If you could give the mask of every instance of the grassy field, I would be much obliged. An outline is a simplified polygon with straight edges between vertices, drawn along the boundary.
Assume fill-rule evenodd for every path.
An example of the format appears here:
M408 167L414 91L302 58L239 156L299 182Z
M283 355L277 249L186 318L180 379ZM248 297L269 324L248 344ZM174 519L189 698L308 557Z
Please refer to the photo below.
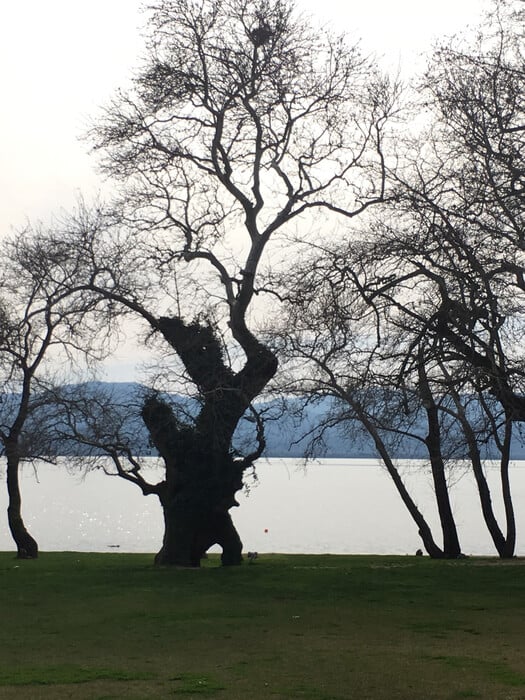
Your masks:
M150 555L44 553L38 561L17 561L10 552L0 554L0 698L59 699L174 698L346 700L525 699L525 562L476 559L446 562L413 557L262 555L253 565L223 570L212 557L200 571L155 569Z

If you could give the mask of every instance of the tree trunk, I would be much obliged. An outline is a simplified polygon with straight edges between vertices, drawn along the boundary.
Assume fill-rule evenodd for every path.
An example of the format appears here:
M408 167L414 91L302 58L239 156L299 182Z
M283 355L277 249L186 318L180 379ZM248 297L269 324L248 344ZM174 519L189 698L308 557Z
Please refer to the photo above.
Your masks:
M514 556L516 537L516 525L511 490L509 470L512 429L512 420L508 417L505 428L505 436L503 446L503 451L500 468L500 472L502 485L502 492L507 526L505 547L503 551L500 555L503 558L510 558Z
M445 470L445 465L441 451L439 428L439 423L437 415L437 409L427 407L427 414L429 421L429 431L425 441L428 450L431 467L434 489L443 536L443 552L445 558L457 558L461 556L461 549L454 517L451 506Z
M237 478L221 480L215 479L191 478L192 473L202 471L197 468L189 472L184 470L185 475L190 478L176 478L171 485L168 481L164 492L160 497L163 510L165 528L162 547L156 556L155 563L159 565L170 565L190 567L199 567L201 559L207 550L216 543L222 548L221 564L228 566L241 564L242 560L242 543L228 511L232 506L237 505L234 497L237 490L242 487L242 472L238 473Z
M242 564L242 543L228 512L200 512L195 508L189 507L183 508L178 502L163 508L165 528L162 547L155 558L156 565L191 567L198 568L205 552L215 544L219 544L222 548L221 560L223 565L228 566Z
M479 455L479 451L475 445L477 454L471 452L471 460L478 491L483 517L495 547L500 557L504 558L506 555L508 544L499 526L493 510L491 496L489 487L483 471L483 466Z
M420 349L419 357L420 361L418 370L419 380L419 391L426 414L428 427L428 433L425 439L430 461L435 494L443 537L443 552L445 558L457 558L461 556L461 549L454 517L451 506L445 470L445 465L441 445L441 430L439 418L439 410L435 402L426 372L423 353Z
M418 533L429 556L433 558L442 558L445 556L443 551L436 543L433 537L431 529L426 520L409 493L391 457L388 449L373 421L371 420L358 402L353 400L351 396L347 394L346 399L354 410L358 418L373 439L377 450L388 472L403 503L407 509L418 528Z
M13 446L6 446L7 464L7 477L8 503L7 511L9 528L17 548L17 556L21 559L34 559L38 557L38 547L37 543L27 530L24 524L21 513L21 496L19 482L19 469L20 459L18 455L17 445Z
M162 548L155 559L158 564L197 567L203 554L215 543L223 548L222 561L224 565L241 564L242 543L229 515L229 509L236 504L235 494L242 486L243 471L249 466L246 459L237 460L232 457L232 440L236 427L252 401L277 371L277 361L273 353L255 339L246 328L242 314L233 324L243 337L247 363L236 373L225 363L216 332L211 326L195 322L187 324L178 318L160 317L156 326L177 353L198 390L202 401L200 410L192 423L184 423L175 416L170 406L156 396L149 397L143 406L142 415L153 443L164 460L166 468L165 487L160 495L164 513L165 531Z
M223 548L222 565L236 565L242 562L242 544L229 514L230 507L238 505L234 495L242 486L244 462L233 458L224 447L230 443L223 433L225 423L217 420L214 431L210 425L203 435L196 426L183 426L178 423L169 406L155 397L146 402L142 414L153 441L164 459L166 467L166 479L162 490L159 495L163 509L165 529L162 547L156 557L156 564L194 567L198 567L203 554L214 544L218 544Z
M500 528L496 518L492 504L491 494L487 480L484 471L478 443L476 436L465 414L465 411L460 402L458 397L454 396L459 420L461 424L468 448L473 471L477 486L483 517L495 547L500 557L504 558L508 549L508 543ZM505 461L504 455L502 457L502 466Z

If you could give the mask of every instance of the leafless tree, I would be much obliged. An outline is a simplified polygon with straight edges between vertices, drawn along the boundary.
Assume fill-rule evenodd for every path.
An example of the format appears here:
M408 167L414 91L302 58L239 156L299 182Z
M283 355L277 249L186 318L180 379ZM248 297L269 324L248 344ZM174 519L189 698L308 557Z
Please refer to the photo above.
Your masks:
M388 244L425 283L436 300L434 312L420 328L442 338L472 365L504 406L511 420L521 420L524 415L522 358L514 343L523 309L523 239L525 208L525 101L525 75L523 49L523 22L525 18L523 3L498 1L473 41L455 39L435 52L422 87L431 126L418 135L415 146L395 175L405 193L403 204L398 205L397 234L390 235Z
M0 443L2 452L6 459L6 475L8 495L8 523L20 558L35 558L39 555L37 542L27 531L22 516L22 501L19 478L20 464L25 461L49 457L53 454L53 441L42 420L50 378L54 372L48 369L51 362L70 362L81 353L85 357L103 352L104 343L98 345L97 353L84 342L89 333L103 324L103 305L91 296L71 291L71 271L54 252L46 248L44 257L38 231L29 231L2 242L0 280ZM88 317L96 307L98 317L90 324Z
M62 243L84 261L76 285L112 302L115 314L130 312L147 324L150 342L162 342L178 360L182 377L193 387L201 406L191 422L181 422L168 404L152 394L142 407L142 417L167 469L160 495L166 525L163 546L156 559L161 564L198 566L202 552L215 542L223 546L223 564L240 564L242 544L229 515L245 470L261 452L262 431L253 453L236 458L230 444L238 423L277 370L277 356L256 336L257 320L272 310L270 301L257 294L260 271L284 254L283 233L297 232L304 237L312 230L313 212L323 212L325 226L339 217L354 218L385 198L384 130L394 107L396 91L359 52L357 47L300 17L288 2L248 0L161 0L152 6L147 27L147 54L129 90L119 92L90 132L106 174L120 181L122 195L102 221L74 220Z
M359 234L360 248L348 244L345 254L331 250L327 258L335 269L330 273L356 290L375 320L373 359L393 351L398 361L394 376L394 389L416 388L428 421L427 445L432 459L439 468L443 443L439 425L439 414L455 415L468 447L486 521L500 556L511 556L514 550L515 526L508 468L513 423L524 420L524 363L522 347L524 301L523 268L524 193L523 182L525 72L523 57L523 3L495 1L493 11L471 43L465 36L452 40L435 52L415 103L419 112L409 136L399 140L396 168L389 170L397 196L392 206L383 206L380 217L371 222L367 234ZM480 443L488 433L499 451L502 492L505 507L506 535L497 527L480 459ZM483 426L481 434L474 429L463 401L474 395ZM334 305L337 323L349 323L343 295ZM361 343L371 335L368 329L354 330ZM442 494L446 511L446 485L442 478L436 495Z
M442 308L442 297L434 286L436 270L427 260L422 274L419 267L429 245L416 251L392 239L400 230L389 231L382 218L379 232L372 231L368 240L364 237L337 244L330 240L305 254L288 273L294 282L284 297L284 315L279 326L272 322L269 332L281 356L287 359L278 383L280 391L311 400L332 396L326 414L310 435L314 446L323 440L327 428L342 427L355 440L360 432L368 434L419 530L426 550L434 557L456 557L462 554L449 496L451 467L455 462L473 469L484 519L498 553L503 557L513 556L516 536L514 513L510 491L509 466L513 421L508 419L507 409L490 390L490 385L434 326ZM395 457L426 456L432 478L443 538L443 547L437 545L427 521L417 507L397 467ZM505 527L498 525L485 472L486 461L499 458ZM443 264L440 280L441 286L453 290L453 274Z
M269 332L282 357L286 359L278 390L311 400L317 397L332 397L327 413L311 433L314 443L323 437L326 428L337 426L355 440L361 432L370 437L402 500L416 524L426 550L433 557L459 557L461 550L450 500L446 468L458 454L460 447L445 413L441 411L442 396L435 388L421 343L417 350L419 357L408 374L405 370L407 352L412 352L411 336L391 319L393 310L388 300L379 297L374 304L366 296L363 289L383 273L382 266L363 254L360 243L334 245L331 240L326 245L308 251L303 260L294 265L292 291L286 295L280 328L276 323ZM427 520L416 504L397 464L400 452L406 457L426 455L430 469L443 538L443 546L438 546Z
M389 281L382 280L377 289L400 302L402 298L395 280L409 274L413 284L423 291L427 304L404 304L405 320L419 339L425 338L435 349L434 360L448 376L456 377L455 365L463 377L468 367L468 384L494 426L493 434L501 454L501 480L507 527L506 537L495 527L490 500L476 454L477 445L466 432L485 518L501 556L511 556L514 550L515 527L508 466L513 423L525 420L525 371L522 343L525 302L523 239L525 216L525 66L523 49L524 3L511 1L496 1L473 39L463 38L449 41L435 52L421 88L431 126L420 133L403 166L394 175L405 194L391 222L383 230L382 251L375 251L398 270Z

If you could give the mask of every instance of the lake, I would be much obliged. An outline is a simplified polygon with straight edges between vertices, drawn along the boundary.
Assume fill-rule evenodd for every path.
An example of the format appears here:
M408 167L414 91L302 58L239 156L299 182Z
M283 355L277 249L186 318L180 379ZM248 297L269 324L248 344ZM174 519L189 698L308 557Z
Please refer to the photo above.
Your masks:
M412 554L422 545L416 528L401 502L389 477L379 461L370 459L320 460L304 468L303 461L291 459L260 460L257 467L258 480L247 493L238 493L239 506L231 511L246 551L299 553ZM85 473L70 471L63 460L57 465L41 464L35 469L29 465L24 465L22 476L23 513L26 524L43 551L91 551L154 552L159 549L162 537L162 515L157 496L144 497L136 486L98 470ZM483 522L472 475L458 466L451 472L453 504L463 551L467 554L494 555L495 551ZM429 476L420 462L400 462L418 504L431 524L436 525L437 515ZM511 474L518 529L517 554L525 555L525 462L513 462ZM0 550L14 550L8 529L6 513L5 470L1 470L2 486L0 493ZM498 514L502 513L496 468L489 466L486 471L493 490L493 501ZM161 478L161 472L154 458L149 458L147 471L153 481ZM439 531L434 529L435 538L439 542Z

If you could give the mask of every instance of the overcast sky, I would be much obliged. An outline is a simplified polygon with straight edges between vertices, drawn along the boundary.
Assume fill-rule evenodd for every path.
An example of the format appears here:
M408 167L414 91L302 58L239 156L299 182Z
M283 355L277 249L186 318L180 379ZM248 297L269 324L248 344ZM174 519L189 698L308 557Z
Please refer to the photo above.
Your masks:
M27 220L44 220L61 209L71 209L80 191L88 200L101 189L94 158L88 154L89 145L79 139L97 109L107 101L117 87L124 84L141 50L140 28L144 22L140 10L141 0L24 0L0 0L0 87L2 99L0 114L0 235L21 228ZM353 39L361 39L364 49L382 54L390 65L410 70L437 37L457 32L467 24L476 24L487 0L442 0L438 3L425 3L420 0L325 0L321 3L313 0L297 0L298 8L334 25L335 29L348 31ZM106 366L107 379L115 380L135 379L139 350L130 335L128 341Z
M79 190L89 197L97 191L100 180L96 172L94 158L88 155L89 145L79 140L90 118L125 79L141 50L140 28L143 20L139 0L26 0L20 2L0 0L0 87L2 98L0 113L0 236L12 226L19 227L28 218L46 218L50 212L71 207ZM468 23L476 23L485 0L442 0L438 3L425 3L419 0L356 0L315 2L311 0L297 0L297 6L362 39L364 47L386 55L393 65L400 59L405 66L411 66L416 55L426 50L436 36L456 31Z

